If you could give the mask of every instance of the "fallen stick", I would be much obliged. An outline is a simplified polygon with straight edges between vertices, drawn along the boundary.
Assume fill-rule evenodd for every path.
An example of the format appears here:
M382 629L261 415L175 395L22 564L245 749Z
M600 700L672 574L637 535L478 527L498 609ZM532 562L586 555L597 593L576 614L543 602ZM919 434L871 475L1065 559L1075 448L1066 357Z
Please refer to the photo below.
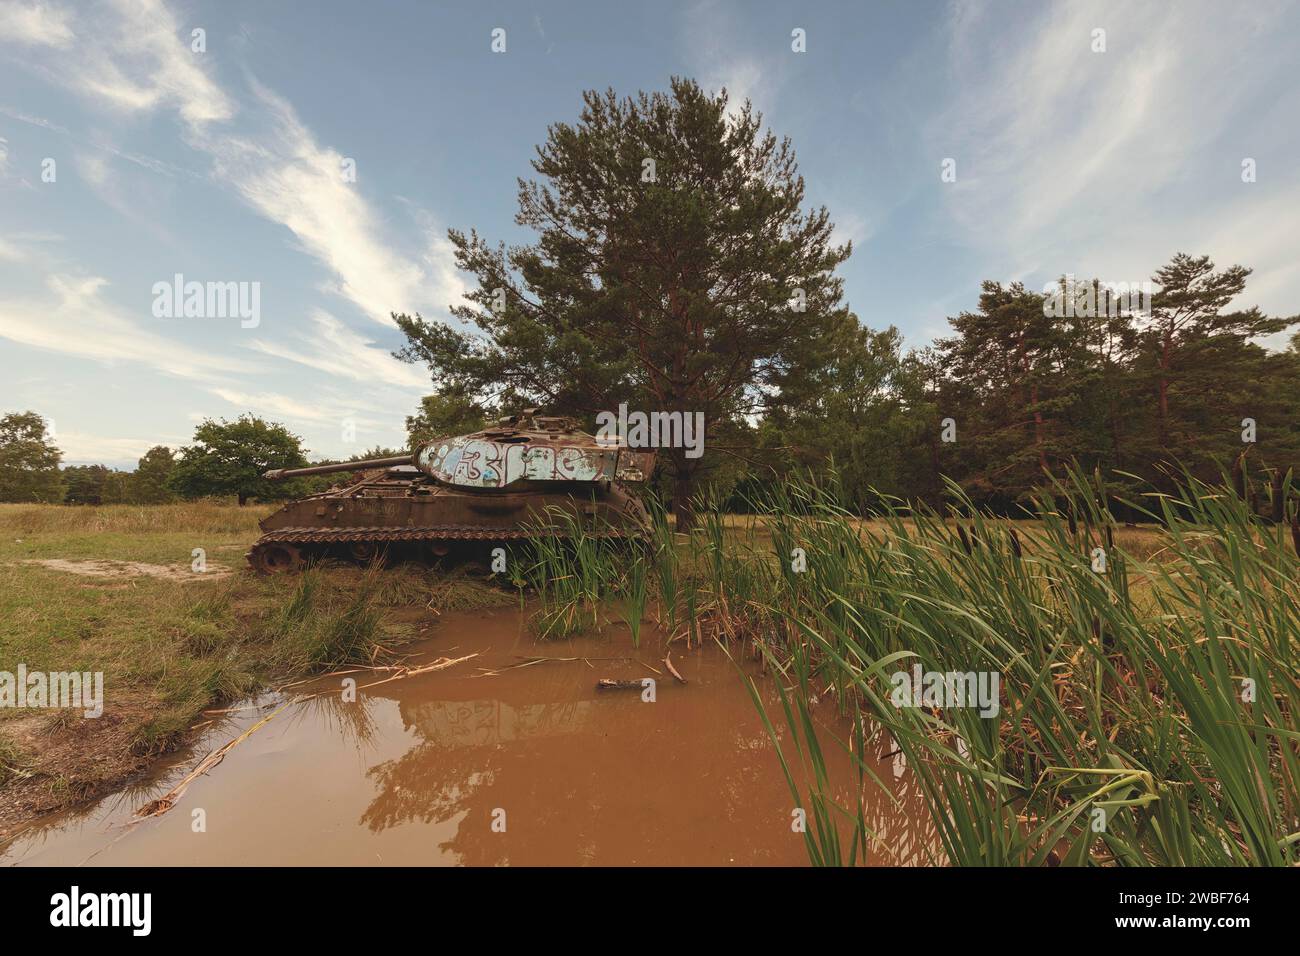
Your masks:
M582 662L592 668L591 661L632 660L636 659L629 656L595 657L563 657L514 655L521 659L516 663L497 668L479 668L483 672L477 676L496 676L507 671L527 667L546 662Z
M478 656L477 652L458 658L443 658L431 664L414 668L408 668L390 677L364 685L359 685L357 689L363 689L410 677L441 670L454 665L471 659Z
M173 808L193 782L200 776L219 765L230 750L250 736L295 701L289 701L250 727L242 734L206 756L199 764L165 795L144 805L136 810L136 815L142 817L159 816Z
M597 690L640 690L644 689L644 679L629 679L625 680L617 679L599 679L596 686Z
M670 657L670 652L667 652L664 661L666 667L675 679L684 685L688 682L681 676L672 663Z

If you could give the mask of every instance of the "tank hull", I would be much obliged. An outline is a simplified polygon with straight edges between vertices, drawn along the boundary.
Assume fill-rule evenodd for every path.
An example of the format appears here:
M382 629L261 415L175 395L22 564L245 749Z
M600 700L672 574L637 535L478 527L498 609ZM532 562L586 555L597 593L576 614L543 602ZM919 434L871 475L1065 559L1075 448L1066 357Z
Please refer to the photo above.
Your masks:
M469 549L478 550L543 534L563 533L568 523L559 519L559 513L571 516L589 535L613 538L641 538L649 533L649 518L640 501L617 481L560 485L520 482L499 490L469 490L441 483L412 469L393 469L365 474L359 481L289 503L259 523L263 533L247 556L253 569L265 573L296 570L314 558L327 557L366 561L381 552L426 559Z

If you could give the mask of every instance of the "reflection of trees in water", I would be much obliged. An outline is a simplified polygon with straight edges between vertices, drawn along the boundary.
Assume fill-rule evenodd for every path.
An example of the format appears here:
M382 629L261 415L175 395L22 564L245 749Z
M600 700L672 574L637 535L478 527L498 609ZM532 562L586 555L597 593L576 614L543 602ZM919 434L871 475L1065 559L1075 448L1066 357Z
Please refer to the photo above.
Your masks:
M591 798L567 780L555 780L551 750L511 746L523 742L573 734L582 726L594 705L591 701L514 705L492 700L399 702L404 722L418 732L425 741L398 758L377 765L368 771L379 792L360 818L373 832L413 821L436 824L461 816L455 838L439 847L445 852L456 852L466 863L506 862L501 835L491 831L492 811L504 807L513 844L521 835L548 826L559 814L592 813Z
M504 699L433 700L397 684L381 689L397 703L403 724L419 741L403 755L371 767L367 774L376 790L360 821L374 833L407 824L441 825L450 836L437 848L450 859L470 864L681 862L787 863L803 859L802 838L790 829L793 802L765 727L732 674L695 673L689 688L660 687L660 702L644 705L634 695L575 700L585 686L557 667L506 683L438 682L440 695L499 693ZM874 770L891 793L885 793L868 778L862 782L861 809L866 826L878 839L871 848L870 860L892 864L925 863L942 856L914 774L895 775L888 755L893 745L877 726L867 748ZM847 726L829 707L816 718L832 778L843 783L836 800L852 816L858 795L854 766L845 746L830 737L843 735ZM787 728L778 719L774 728L805 798L809 789ZM495 808L507 811L507 834L493 833L491 825ZM845 851L851 825L845 817Z
M646 739L619 708L649 706L604 700L515 705L493 700L399 702L404 723L424 740L400 757L377 765L368 772L377 790L361 821L374 832L412 822L455 824L456 833L438 848L465 863L490 864L508 861L595 863L603 861L780 863L790 861L790 806L790 798L765 732L723 721L725 708L705 700L680 727L668 725ZM866 807L871 825L885 835L900 831L900 811L883 798ZM506 809L508 837L491 831L492 811Z
M570 734L581 729L594 706L592 701L574 701L558 703L542 703L517 706L491 699L463 701L430 701L401 707L403 718L425 738L451 747L478 746L528 739Z
M404 726L416 736L417 744L397 758L373 765L366 773L376 791L360 820L373 834L409 823L442 824L450 836L436 848L450 860L480 865L510 862L553 863L787 863L803 859L802 839L790 831L791 798L769 737L748 700L739 706L729 687L699 683L649 706L631 697L573 700L574 682L554 687L530 674L527 692L550 702L523 704L489 699L430 700L397 683L345 704L337 692L307 700L275 720L329 728L361 750L380 745L375 709L396 702ZM863 782L862 813L867 829L876 836L869 851L872 861L894 864L942 862L943 855L935 826L927 814L916 774L908 773L886 732L874 726L867 747L875 772L893 793L887 796L869 777ZM818 730L833 779L843 782L835 800L850 815L857 800L846 746L832 739L845 729L830 706L818 712ZM100 808L124 799L129 809L164 790L194 762L187 758L145 786L125 788ZM222 744L263 714L256 712L220 721L203 740ZM773 726L806 800L808 790L788 728L779 720ZM441 692L483 693L488 687L474 681L439 686ZM499 806L507 811L508 834L492 833L492 811ZM843 817L844 850L851 824ZM45 834L32 834L32 842L39 847Z

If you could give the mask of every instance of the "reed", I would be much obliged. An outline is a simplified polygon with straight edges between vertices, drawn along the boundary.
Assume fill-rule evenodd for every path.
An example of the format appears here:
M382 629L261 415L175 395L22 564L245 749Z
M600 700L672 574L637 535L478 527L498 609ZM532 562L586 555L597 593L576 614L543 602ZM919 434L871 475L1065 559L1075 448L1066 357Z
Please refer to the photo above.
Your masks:
M933 861L958 864L1287 865L1297 862L1300 837L1296 638L1300 635L1300 575L1284 524L1262 528L1240 497L1184 476L1176 496L1151 494L1131 505L1166 528L1166 546L1149 559L1134 557L1117 544L1101 477L1071 471L1036 502L1037 526L1014 531L976 510L955 485L948 488L961 522L887 503L878 518L885 530L860 533L837 506L834 491L801 483L772 493L766 503L779 561L795 546L807 555L808 571L774 576L767 608L787 625L762 637L769 654L782 661L793 704L782 708L793 729L813 673L832 686L851 729L841 737L884 737L902 752L924 798L942 848ZM899 707L891 698L886 673L897 670L902 655L933 673L997 673L1002 687L998 712L990 717L966 706ZM871 840L848 805L838 814L855 842ZM848 748L868 771L865 747ZM807 735L828 733L809 724L801 748L809 751ZM833 859L824 849L810 856L819 863Z
M1263 523L1226 477L1212 486L1180 474L1174 494L1149 491L1119 504L1163 529L1157 539L1117 527L1110 509L1117 500L1099 474L1068 470L1033 500L1022 522L982 514L955 484L949 484L946 514L885 498L867 522L846 510L835 482L802 477L768 486L750 503L759 517L738 521L723 514L718 501L700 501L695 533L675 536L657 505L647 553L617 560L577 525L562 528L571 542L543 541L529 579L541 599L541 629L555 637L598 624L600 602L621 596L635 643L650 578L669 639L754 649L776 687L774 699L746 677L797 804L808 811L807 848L818 864L864 863L881 838L869 830L863 808L893 792L875 773L880 752L898 755L924 804L933 838L916 862L956 865L1294 865L1300 861L1300 683L1300 561L1287 522ZM919 665L921 674L997 676L996 708L899 698L897 679ZM836 747L852 756L853 780L830 780L825 755ZM814 702L829 696L840 719L813 721ZM1269 492L1294 501L1290 475Z
M531 628L542 638L565 638L600 626L602 605L606 598L617 591L624 569L619 555L620 543L606 534L607 529L591 527L569 511L549 507L536 536L532 537L524 577L538 598L539 607L530 620Z

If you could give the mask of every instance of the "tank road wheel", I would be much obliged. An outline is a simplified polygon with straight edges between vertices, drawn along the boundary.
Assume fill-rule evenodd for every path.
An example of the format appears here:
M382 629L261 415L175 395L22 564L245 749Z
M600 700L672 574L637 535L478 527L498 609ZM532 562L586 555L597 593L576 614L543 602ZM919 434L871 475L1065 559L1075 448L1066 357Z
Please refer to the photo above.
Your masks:
M377 559L382 562L386 557L386 550L379 542L371 540L357 540L349 543L347 547L349 556L354 561L363 565L368 565Z
M306 564L299 548L292 544L279 542L270 542L256 545L249 553L248 559L251 566L258 574L280 574L300 571Z

